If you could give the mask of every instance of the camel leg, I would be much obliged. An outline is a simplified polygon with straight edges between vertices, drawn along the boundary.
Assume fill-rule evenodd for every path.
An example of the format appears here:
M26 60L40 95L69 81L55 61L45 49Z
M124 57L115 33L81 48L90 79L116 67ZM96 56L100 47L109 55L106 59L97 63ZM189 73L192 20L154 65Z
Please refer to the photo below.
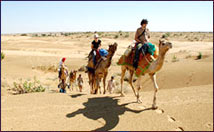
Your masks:
M88 73L89 83L88 81L90 88L90 94L91 92L91 81L89 71Z
M74 83L70 82L71 88L73 92L73 84Z
M105 86L106 84L106 78L108 74L108 72L106 72L105 74L104 72L103 84L104 90L103 94L107 93L106 92Z
M64 91L62 92L65 92L65 81L66 80L62 79L62 88L60 88Z
M141 79L142 81L142 76L140 76L139 78L138 76L137 83L137 95L136 93L137 101L138 103L142 103L142 99L141 101L139 93L141 88L141 81L142 83Z
M100 79L98 77L96 80L94 89L96 90L94 90L95 92L93 93L97 94L98 89L100 86L99 87Z
M97 94L99 86L99 80L95 77L93 77L93 94Z
M137 89L137 96L136 94L137 99L137 103L142 103L142 100L140 98L139 92L141 88L139 86Z
M137 96L133 85L133 77L134 71L130 70L129 69L130 74L129 83L131 86L135 96Z
M91 74L88 72L89 83L90 87L90 93L93 94L93 84L94 86L93 81L92 74Z
M103 94L101 93L101 89L100 82L101 84L101 79L99 79L99 81L97 82L99 82L97 86L98 86L97 90L98 88L100 90L100 94Z
M97 79L94 77L92 81L93 81L93 85L92 94L96 94L97 90Z
M150 74L150 77L154 85L155 90L154 95L152 108L157 109L156 102L156 95L159 88L158 87L156 80L156 74Z
M126 71L126 67L122 66L121 67L121 96L124 97L123 88L123 84L124 78Z
M72 82L70 80L69 83L68 88L70 92L71 90L71 86Z
M98 88L101 95L102 94L100 84L101 80L99 80L99 82L97 86L97 90L98 92Z
M101 88L99 84L100 84L101 80L99 80L98 89L99 89L99 93L102 94L101 92Z
M99 85L99 91L101 95L101 87Z

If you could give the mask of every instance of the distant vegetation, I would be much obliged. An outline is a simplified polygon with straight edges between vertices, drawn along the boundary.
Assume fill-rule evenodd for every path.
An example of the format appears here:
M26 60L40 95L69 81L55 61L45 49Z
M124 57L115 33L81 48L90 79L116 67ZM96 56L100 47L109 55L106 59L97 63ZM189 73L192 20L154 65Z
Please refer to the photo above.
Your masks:
M170 33L168 32L164 34L163 33L162 38L168 38L170 35Z
M61 37L59 36L70 37L71 39L80 38L88 38L93 39L93 35L96 33L100 36L101 39L105 38L112 39L122 39L124 38L132 40L134 39L135 34L134 30L133 32L125 32L121 30L120 30L116 32L90 32L91 31L83 32L58 32L40 33L33 33L25 34L27 33L20 34L20 36L24 36L41 37ZM174 41L189 41L193 42L198 41L212 42L213 40L213 33L211 32L150 32L151 39L149 40L153 42L159 42L157 41L161 38L165 38Z
M1 59L2 61L5 57L5 55L2 51L1 53Z
M114 38L116 39L120 36L117 35L116 34Z
M21 36L27 36L27 34L21 34Z
M58 69L57 65L52 64L52 65L45 66L41 65L43 66L32 67L32 69L35 69L40 70L46 72L57 72L58 70Z

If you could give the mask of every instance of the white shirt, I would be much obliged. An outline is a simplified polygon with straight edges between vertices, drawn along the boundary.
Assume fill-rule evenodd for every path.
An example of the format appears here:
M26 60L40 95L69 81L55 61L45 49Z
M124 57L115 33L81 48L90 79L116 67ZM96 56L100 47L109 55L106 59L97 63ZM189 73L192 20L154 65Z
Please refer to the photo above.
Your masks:
M115 88L115 83L114 85L115 81L113 80L114 81L110 80L108 82L108 88L106 89L112 90L110 89Z

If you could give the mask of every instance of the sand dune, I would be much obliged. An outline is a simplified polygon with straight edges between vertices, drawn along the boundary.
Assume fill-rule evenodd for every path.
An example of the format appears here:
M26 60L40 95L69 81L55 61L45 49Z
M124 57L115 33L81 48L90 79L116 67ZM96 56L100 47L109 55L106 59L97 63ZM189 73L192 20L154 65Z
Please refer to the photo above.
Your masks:
M211 131L213 128L213 110L212 112L213 104L212 94L213 92L212 85L203 85L201 86L189 87L177 89L164 90L160 90L158 94L158 99L159 109L155 110L150 109L152 101L153 92L143 92L142 97L143 103L139 104L135 103L135 99L132 94L129 94L125 97L119 97L116 94L103 96L104 95L90 95L86 92L80 93L75 92L71 94L49 93L40 93L11 96L2 96L2 130L41 130L58 131L62 130L66 131L73 130L137 130L150 130L173 131L180 128L186 131L192 130L196 131L201 130L207 130Z
M141 94L143 102L142 104L135 103L136 99L130 87L126 81L124 89L127 96L120 98L118 92L120 88L120 67L115 64L126 48L132 41L132 37L114 39L106 37L101 38L103 42L102 47L107 48L109 43L118 42L118 49L113 59L112 65L109 69L108 81L113 74L118 85L113 94L99 95L90 95L87 74L83 72L79 72L76 74L82 74L84 81L83 93L77 92L76 86L73 91L67 90L67 94L60 94L57 87L58 81L57 72L45 70L38 67L43 67L47 68L58 65L59 60L63 57L67 57L66 64L70 70L77 70L82 66L87 64L86 57L90 50L91 37L82 37L40 37L18 36L2 36L2 50L5 54L5 58L1 62L1 102L2 122L1 126L3 131L26 130L32 131L37 130L55 131L84 130L145 130L172 131L176 130L181 131L213 131L213 42L201 41L194 42L188 41L180 41L172 40L173 48L167 53L164 65L160 72L157 73L157 82L160 88L157 98L158 109L154 110L150 109L152 104L153 92L153 86L147 75L143 79ZM17 95L12 95L10 89L14 87L12 83L20 81L18 79L31 80L36 77L46 89L44 93L33 93ZM200 51L203 59L195 60ZM176 58L175 63L172 58Z

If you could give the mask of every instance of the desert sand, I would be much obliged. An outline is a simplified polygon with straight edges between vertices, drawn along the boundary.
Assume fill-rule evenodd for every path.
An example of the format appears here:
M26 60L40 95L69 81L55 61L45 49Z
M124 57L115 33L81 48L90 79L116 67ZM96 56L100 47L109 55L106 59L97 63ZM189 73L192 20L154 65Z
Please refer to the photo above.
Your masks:
M13 35L1 35L1 51L5 54L5 58L1 62L1 127L2 131L36 131L34 130L55 131L108 130L116 131L120 130L153 131L213 131L213 38L212 33L177 33L171 34L171 40L173 47L166 55L166 59L162 68L157 74L157 82L160 89L157 94L157 101L158 109L154 110L151 109L152 101L154 90L153 85L146 74L142 83L141 98L142 96L142 104L138 104L130 86L125 82L124 89L125 93L125 97L119 97L120 85L120 67L116 63L125 50L128 45L132 42L134 34L132 33L127 37L120 36L115 38L107 34L119 34L118 33L102 33L101 38L103 48L108 48L108 45L117 42L118 48L112 62L107 80L113 75L116 81L116 87L113 94L101 94L93 95L89 94L88 75L83 71L78 71L77 75L82 74L84 82L83 87L83 92L79 93L76 85L73 91L69 90L65 93L59 93L58 84L58 73L52 69L57 68L59 62L62 57L66 57L66 64L70 70L77 70L82 66L84 66L88 63L86 57L90 51L90 44L93 39L93 33L79 33L66 36L50 36L36 37L28 34L27 36ZM19 82L20 79L25 80L32 80L35 76L39 80L45 89L45 92L29 93L14 95L12 90L14 82ZM152 33L151 43L158 44L158 40L162 33ZM197 60L196 59L200 51L202 58Z

